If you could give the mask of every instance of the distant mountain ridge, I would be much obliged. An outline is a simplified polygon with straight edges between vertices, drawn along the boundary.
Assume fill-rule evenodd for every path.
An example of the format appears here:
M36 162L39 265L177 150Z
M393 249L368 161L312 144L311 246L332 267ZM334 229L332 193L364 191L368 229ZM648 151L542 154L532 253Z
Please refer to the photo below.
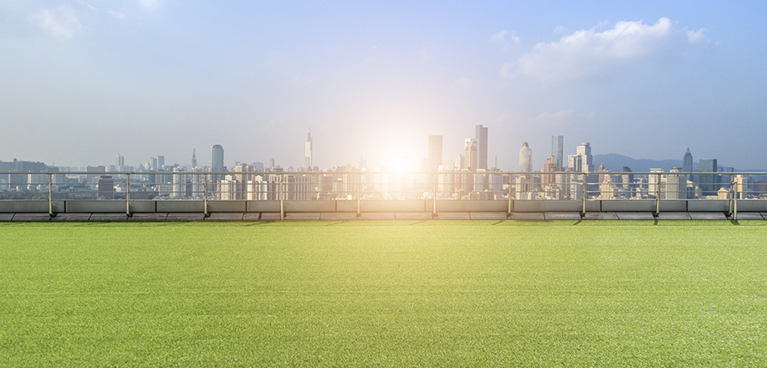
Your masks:
M651 168L660 168L667 172L674 167L682 168L684 162L680 159L676 160L671 159L663 160L637 159L618 154L611 153L609 154L596 154L592 156L593 164L596 171L601 163L609 170L616 172L622 172L624 165L628 167L634 172L649 172ZM693 164L694 169L698 167L698 165L695 161Z

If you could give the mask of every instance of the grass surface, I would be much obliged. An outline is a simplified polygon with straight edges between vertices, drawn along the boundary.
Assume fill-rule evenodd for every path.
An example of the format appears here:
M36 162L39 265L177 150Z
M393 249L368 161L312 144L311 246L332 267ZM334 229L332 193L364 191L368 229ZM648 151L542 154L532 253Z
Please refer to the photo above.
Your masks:
M202 223L0 223L0 366L518 366L765 366L767 358L767 222L621 221L570 222L456 221L315 221L311 222Z

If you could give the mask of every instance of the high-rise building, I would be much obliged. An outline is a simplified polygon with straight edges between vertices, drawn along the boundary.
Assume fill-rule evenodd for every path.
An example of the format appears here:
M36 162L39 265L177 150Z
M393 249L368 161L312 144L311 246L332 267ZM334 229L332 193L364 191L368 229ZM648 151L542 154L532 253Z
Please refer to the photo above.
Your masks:
M467 138L465 141L465 150L464 148L465 153L464 158L465 162L464 167L471 171L476 171L478 163L477 139Z
M577 147L576 152L577 155L582 157L582 166L580 171L585 172L594 172L594 168L592 160L591 149L589 142L582 142L580 146Z
M191 164L193 169L197 167L197 164L196 151L197 150L193 149L193 152Z
M311 135L312 134L308 133L308 137L305 143L304 165L303 167L308 171L311 170L312 164L313 166L312 155L312 140Z
M151 160L151 169L152 171L156 171L158 168L158 161L156 157L152 157Z
M222 146L218 144L211 147L211 172L225 172L224 163L224 150Z
M164 166L165 165L164 156L160 155L157 156L157 161L158 169L162 169Z
M443 137L440 135L430 135L428 141L428 155L427 170L430 172L437 172L440 165L442 165L442 145Z
M117 170L122 170L122 168L124 165L124 158L122 155L118 154L117 154L115 158L115 166Z
M475 127L475 139L477 148L476 153L477 158L476 163L473 168L475 171L477 168L487 170L488 168L487 164L488 152L488 128L480 124ZM471 162L468 159L467 162Z
M720 175L700 175L698 180L700 187L702 196L717 195ZM699 162L699 172L718 172L717 159L701 159Z
M274 169L276 167L275 160L274 158L270 158L268 162L268 166L270 169Z
M556 135L552 137L552 156L554 157L554 161L557 167L563 168L563 144L564 140L562 135Z
M682 172L686 172L689 173L693 171L693 158L690 151L688 146L686 153L683 158L683 163Z
M519 153L519 172L532 172L532 151L527 142L524 143Z

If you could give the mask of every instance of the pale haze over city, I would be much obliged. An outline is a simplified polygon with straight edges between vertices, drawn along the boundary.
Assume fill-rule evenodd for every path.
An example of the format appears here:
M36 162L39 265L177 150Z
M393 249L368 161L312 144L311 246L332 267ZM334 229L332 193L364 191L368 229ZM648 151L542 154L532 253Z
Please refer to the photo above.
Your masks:
M444 162L463 151L464 139L474 137L476 124L488 127L488 160L503 170L516 170L524 141L533 150L533 170L539 170L551 152L552 135L564 135L564 155L573 154L580 142L590 142L594 154L616 153L639 159L682 159L688 146L696 159L716 157L721 165L745 169L767 169L763 151L767 111L767 22L764 2L652 1L624 4L602 1L459 2L276 2L216 2L165 0L109 1L105 0L11 1L0 2L0 124L2 131L0 161L26 160L73 166L112 164L117 153L125 157L125 165L138 166L161 154L167 163L189 164L194 148L201 163L210 165L210 147L217 143L225 148L225 164L274 160L283 167L304 165L304 142L311 131L314 166L356 165L363 156L370 167L405 160L414 164L427 156L429 135L442 135Z

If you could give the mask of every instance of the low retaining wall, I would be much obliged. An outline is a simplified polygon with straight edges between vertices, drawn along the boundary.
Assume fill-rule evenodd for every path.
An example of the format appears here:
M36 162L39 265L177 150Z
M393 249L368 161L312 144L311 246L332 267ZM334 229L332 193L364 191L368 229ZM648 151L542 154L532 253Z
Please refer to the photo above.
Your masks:
M284 213L357 213L358 202L353 200L286 200L281 203L277 200L264 201L248 200L232 200L230 201L207 201L207 209L208 213L281 213L281 206ZM536 212L582 212L584 202L576 200L512 200L511 205L505 200L436 200L436 212L513 212L517 213ZM202 213L206 210L204 202L199 200L158 200L130 200L130 213ZM126 213L126 201L110 200L53 200L52 205L54 213ZM390 212L434 212L435 201L431 200L364 200L359 202L360 212L365 213ZM660 212L730 212L730 200L661 200L660 205ZM656 200L588 200L586 204L586 212L656 212ZM44 200L0 200L0 213L49 213L49 202ZM767 200L738 200L736 203L738 212L767 212Z

